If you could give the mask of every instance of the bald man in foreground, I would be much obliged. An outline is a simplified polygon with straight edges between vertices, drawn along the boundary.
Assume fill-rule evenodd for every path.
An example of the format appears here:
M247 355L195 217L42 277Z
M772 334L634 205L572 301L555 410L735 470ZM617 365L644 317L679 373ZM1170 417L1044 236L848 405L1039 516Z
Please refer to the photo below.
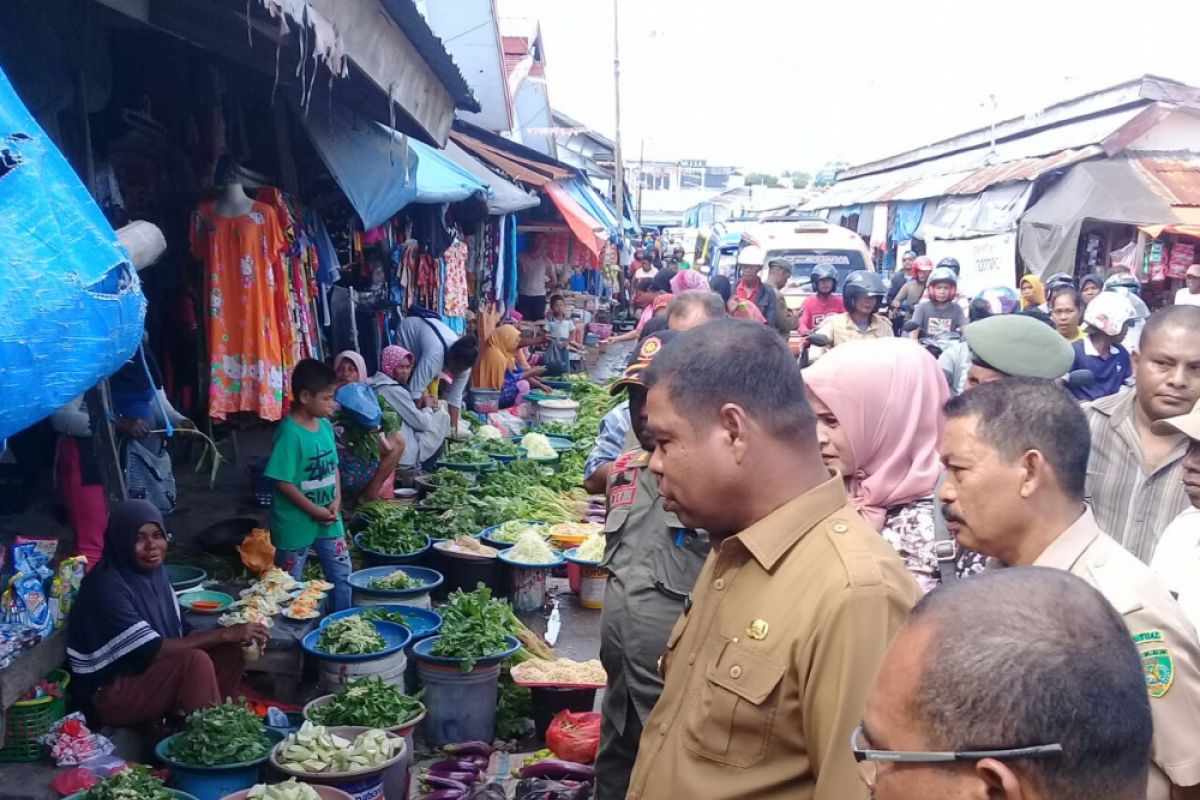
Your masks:
M855 732L852 748L863 778L877 800L941 800L945 798L988 798L992 800L1144 800L1147 789L1152 722L1141 662L1121 617L1098 591L1068 572L1042 567L1015 567L983 574L933 591L918 603L885 656L877 679L867 697L863 726Z

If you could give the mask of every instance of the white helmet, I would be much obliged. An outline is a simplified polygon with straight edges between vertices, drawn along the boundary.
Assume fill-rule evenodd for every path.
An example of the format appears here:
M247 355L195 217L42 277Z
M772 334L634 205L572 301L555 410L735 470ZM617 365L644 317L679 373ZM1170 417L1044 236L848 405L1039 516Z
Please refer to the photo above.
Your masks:
M738 253L737 262L739 266L756 266L761 267L765 261L765 253L760 246L750 244L741 248Z
M1119 336L1128 324L1138 317L1128 295L1118 292L1102 292L1087 305L1083 318L1084 323L1110 336Z

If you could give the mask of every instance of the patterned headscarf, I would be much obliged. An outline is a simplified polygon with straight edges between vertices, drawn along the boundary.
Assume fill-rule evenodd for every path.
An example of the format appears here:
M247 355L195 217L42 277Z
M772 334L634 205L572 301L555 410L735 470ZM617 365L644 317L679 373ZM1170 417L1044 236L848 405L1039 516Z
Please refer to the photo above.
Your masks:
M407 363L412 363L416 360L411 352L401 347L394 345L389 345L383 349L381 356L381 371L389 377L392 377L395 370L398 366Z

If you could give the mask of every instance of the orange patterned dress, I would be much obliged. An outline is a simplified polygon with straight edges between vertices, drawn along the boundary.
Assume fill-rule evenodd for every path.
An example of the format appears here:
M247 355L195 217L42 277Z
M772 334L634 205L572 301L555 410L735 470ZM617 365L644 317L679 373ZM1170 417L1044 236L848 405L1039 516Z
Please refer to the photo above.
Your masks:
M255 201L247 214L227 218L216 213L210 200L193 212L190 240L192 255L205 266L208 351L211 374L209 393L209 416L218 422L235 412L250 412L270 422L281 419L285 411L285 379L294 339L285 294L286 278L281 255L287 244L273 208Z

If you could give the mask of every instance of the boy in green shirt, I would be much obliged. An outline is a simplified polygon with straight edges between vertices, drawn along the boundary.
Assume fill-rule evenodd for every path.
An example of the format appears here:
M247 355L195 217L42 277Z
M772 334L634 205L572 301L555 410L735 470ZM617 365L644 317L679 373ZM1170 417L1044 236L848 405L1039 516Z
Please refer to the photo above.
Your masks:
M306 359L297 363L292 376L293 409L276 430L272 451L264 474L274 481L273 501L269 517L269 526L276 551L276 564L297 579L301 578L309 548L315 549L326 579L333 583L333 611L350 608L351 592L349 584L350 558L340 514L341 498L335 435L329 419L335 408L334 395L336 376L332 368L318 361Z

